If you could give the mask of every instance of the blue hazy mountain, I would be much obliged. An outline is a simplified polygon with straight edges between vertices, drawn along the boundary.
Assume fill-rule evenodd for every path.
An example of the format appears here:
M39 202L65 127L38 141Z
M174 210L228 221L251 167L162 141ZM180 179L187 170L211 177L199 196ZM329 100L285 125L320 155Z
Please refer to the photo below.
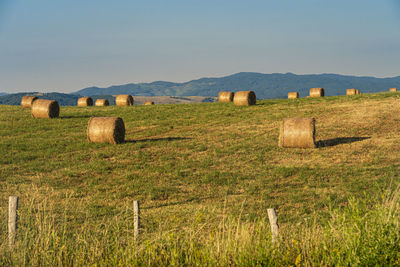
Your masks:
M220 91L229 91L254 90L258 99L273 98L286 98L288 92L297 91L301 97L308 95L309 89L315 87L321 87L325 88L326 95L340 95L345 94L345 90L349 88L358 88L362 93L372 92L387 91L392 87L400 87L400 76L388 78L363 77L333 74L323 74L297 75L292 73L280 74L281 73L267 74L246 72L242 72L228 76L217 78L203 78L182 83L176 83L159 81L150 83L133 83L122 85L116 85L105 88L95 87L91 87L79 90L75 94L91 96L92 95L105 95L128 94L146 96L217 96Z

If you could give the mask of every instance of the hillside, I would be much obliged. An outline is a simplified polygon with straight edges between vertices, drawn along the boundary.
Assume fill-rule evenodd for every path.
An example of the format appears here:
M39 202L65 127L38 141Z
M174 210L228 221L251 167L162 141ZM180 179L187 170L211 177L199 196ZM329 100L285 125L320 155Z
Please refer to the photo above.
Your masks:
M88 95L106 94L110 95L121 94L128 94L144 96L217 96L220 91L229 91L252 90L256 92L258 99L286 98L288 92L294 91L298 91L301 97L305 97L308 93L309 89L315 87L322 87L326 89L326 94L330 96L339 95L343 95L348 88L356 88L366 93L373 92L388 91L388 88L395 87L400 87L400 76L391 78L360 77L331 74L298 75L290 73L282 74L277 73L273 74L267 74L243 72L228 76L219 78L204 78L183 83L159 82L119 85L111 86L106 88L92 87L79 90L75 94Z
M124 107L61 107L60 118L51 120L31 118L30 111L17 106L0 105L0 187L1 206L6 208L9 195L20 195L20 247L11 254L7 249L7 208L0 209L1 246L0 261L3 265L120 265L127 266L154 265L208 265L212 266L272 264L295 265L296 261L318 266L322 261L330 265L342 266L357 259L361 265L370 265L375 254L378 263L398 258L399 223L396 205L390 213L368 213L399 185L400 159L399 125L400 117L400 93L381 93L348 97L338 96L315 99L279 100L264 100L251 107L237 107L231 104L210 103ZM316 117L316 138L320 147L314 149L286 149L277 147L280 121L286 117ZM118 145L88 143L86 136L86 128L90 116L119 116L124 120L126 129L126 143ZM281 234L286 237L282 243L283 252L270 244L267 210L270 206L277 209ZM141 207L141 237L138 243L133 239L132 200L139 200ZM361 228L364 222L370 223L369 218L379 218L383 215L382 228ZM383 251L393 251L393 255L379 261Z
M55 93L42 93L34 92L32 93L23 93L9 94L0 96L0 105L20 105L22 97L25 95L34 95L40 97L38 98L56 100L62 106L77 106L77 101L80 95L69 94ZM176 96L134 96L134 105L142 105L146 101L152 101L158 104L172 104L187 103L213 102L217 100L215 97L193 96L180 97ZM91 96L94 102L98 99L107 99L111 105L115 105L115 97L111 95L95 95Z
M20 105L22 97L26 95L34 95L42 99L46 99L57 100L58 102L61 106L65 106L76 105L78 97L80 96L75 95L59 93L47 93L31 92L29 92L24 93L9 94L1 96L0 97L0 104L5 105Z
M51 93L27 92L25 93L8 94L6 95L0 96L0 104L5 105L20 105L22 97L26 95L33 95L39 98L44 99L49 99L58 101L60 106L77 106L77 101L80 96L79 95L71 94L55 93L57 92ZM92 96L93 100L100 99L106 99L110 102L110 106L115 104L115 98L110 95L96 95Z

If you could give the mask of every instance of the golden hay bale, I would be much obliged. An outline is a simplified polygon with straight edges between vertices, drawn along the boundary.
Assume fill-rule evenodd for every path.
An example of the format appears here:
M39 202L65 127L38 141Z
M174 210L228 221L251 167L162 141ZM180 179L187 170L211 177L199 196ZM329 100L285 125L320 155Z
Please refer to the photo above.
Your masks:
M355 89L346 89L346 95L357 95L357 91L359 90Z
M89 106L93 106L93 99L90 97L82 97L78 99L77 104L78 106L83 107Z
M311 88L310 91L310 97L323 97L325 92L324 93L324 89L322 88Z
M231 102L233 102L234 98L234 93L232 92L220 92L218 96L218 101L222 103Z
M116 106L129 106L133 105L134 100L132 96L130 95L117 95L115 100L116 104Z
M21 102L21 106L24 108L31 108L34 101L38 99L38 97L34 96L23 96Z
M102 143L107 143L116 144L124 142L125 134L125 128L124 123L122 119L118 117L93 117L88 121L87 133L87 137L89 142Z
M58 102L54 100L38 99L33 102L31 111L34 118L55 118L59 116L60 107L59 106Z
M244 106L255 105L256 103L256 96L254 92L255 91L240 91L235 93L233 102L234 102L235 105L240 106Z
M152 101L146 101L145 100L144 105L154 105L154 102Z
M356 95L359 95L360 93L359 89L356 89Z
M279 140L279 146L289 148L316 148L315 141L315 118L285 118L281 123L280 133Z
M288 95L288 99L294 99L299 98L299 93L297 92L289 92Z
M390 92L397 92L397 88L390 88Z
M95 106L109 106L109 101L106 99L97 99L95 103Z

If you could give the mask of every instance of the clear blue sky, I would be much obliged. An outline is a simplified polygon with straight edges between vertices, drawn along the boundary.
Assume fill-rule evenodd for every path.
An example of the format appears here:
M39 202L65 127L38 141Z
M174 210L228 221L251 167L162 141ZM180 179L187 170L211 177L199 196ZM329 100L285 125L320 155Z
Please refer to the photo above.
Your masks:
M270 73L278 72L309 73L333 73L368 76L385 77L400 75L400 0L218 0L114 0L70 0L66 1L50 0L0 0L0 92L37 91L71 92L89 86L105 86L135 82L147 82L162 80L179 82L204 77L219 77L243 71Z

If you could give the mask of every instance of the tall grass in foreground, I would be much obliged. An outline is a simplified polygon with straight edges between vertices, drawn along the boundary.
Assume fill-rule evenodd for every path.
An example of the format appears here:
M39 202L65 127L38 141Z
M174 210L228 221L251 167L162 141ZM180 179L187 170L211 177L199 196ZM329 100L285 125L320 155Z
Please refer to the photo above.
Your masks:
M141 266L146 265L155 266L166 265L177 266L181 265L198 266L266 266L270 265L299 266L333 265L337 266L360 265L400 265L400 212L399 190L387 195L377 205L369 205L367 200L350 199L346 208L329 210L330 217L322 223L318 217L305 221L303 225L286 225L281 229L279 243L271 244L270 226L266 217L252 222L242 222L240 217L234 218L224 214L217 227L210 227L195 215L193 221L186 229L152 234L143 233L141 238L136 244L133 235L133 226L129 208L117 216L110 218L104 218L103 223L93 225L89 218L83 218L79 227L71 228L71 218L66 214L62 217L56 217L52 211L57 207L49 202L32 200L25 208L21 208L18 241L12 249L8 248L6 232L6 219L3 213L1 220L0 266L29 266Z

